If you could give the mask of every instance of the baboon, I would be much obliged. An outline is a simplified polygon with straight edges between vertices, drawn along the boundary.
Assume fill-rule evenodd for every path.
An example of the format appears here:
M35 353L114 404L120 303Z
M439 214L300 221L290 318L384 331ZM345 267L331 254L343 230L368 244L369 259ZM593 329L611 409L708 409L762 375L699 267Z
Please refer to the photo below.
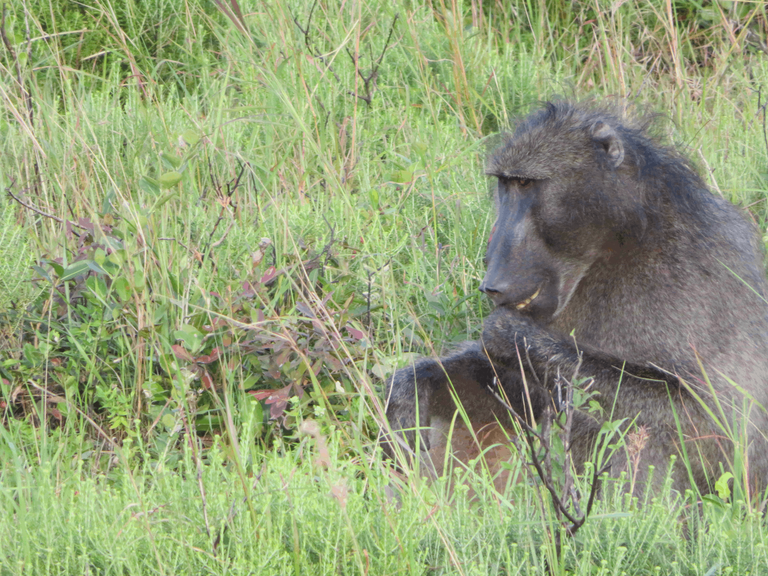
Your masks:
M735 206L710 193L688 159L652 138L645 119L623 119L621 114L606 104L550 103L521 121L487 162L487 174L497 180L495 198L497 217L487 248L487 271L479 289L492 299L495 309L485 320L481 340L468 342L440 360L427 358L396 372L389 382L387 415L393 430L414 446L414 429L428 430L455 414L452 387L472 422L511 421L504 407L486 389L500 385L517 413L537 419L548 404L560 409L553 393L558 374L570 379L581 357L579 373L603 412L576 412L571 433L572 454L577 465L590 459L597 433L605 420L624 421L625 429L642 427L648 436L636 473L635 493L648 482L648 465L655 465L654 479L664 478L672 455L684 456L690 467L679 462L671 470L673 487L681 491L693 485L706 494L739 453L753 490L765 488L768 463L768 302L762 247L755 228ZM617 451L609 462L611 474L632 470L625 452ZM430 434L422 431L422 450L430 446Z

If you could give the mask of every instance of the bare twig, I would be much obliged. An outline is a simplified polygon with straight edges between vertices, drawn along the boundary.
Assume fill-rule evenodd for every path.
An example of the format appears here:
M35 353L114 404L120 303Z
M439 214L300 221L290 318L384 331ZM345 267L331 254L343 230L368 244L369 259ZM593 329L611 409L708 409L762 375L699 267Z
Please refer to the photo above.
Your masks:
M161 241L167 241L176 242L177 244L185 249L192 254L194 254L194 250L191 249L183 243L178 240L177 238L171 237L161 237L156 240Z
M359 58L346 47L346 51L352 62L355 67L357 73L363 81L365 94L362 96L351 91L347 93L358 98L366 102L369 106L372 101L373 91L371 91L371 84L375 88L379 69L385 53L389 46L399 14L395 14L390 28L389 33L379 57L375 61L367 77L360 71L359 63Z
M11 189L15 182L15 179L7 189L6 187L6 193L14 200L22 206L33 212L62 224L67 224L78 229L87 230L87 228L70 220L65 220L54 215L46 212L32 205L25 202L13 193Z
M345 49L355 67L356 72L363 81L364 94L359 94L352 90L347 90L347 94L363 101L370 105L372 101L380 66L389 47L399 15L395 14L385 44L378 58L372 62L372 68L366 77L359 67L359 58L347 46ZM326 69L333 75L337 82L341 82L340 78L326 58L315 45L311 36L311 22L318 0L314 0L310 10L306 25L302 27L297 17L293 18L295 24L304 37L304 42L307 48L314 57L325 65ZM372 22L363 34L374 24Z
M722 198L724 198L724 195L717 182L714 175L714 170L710 166L707 161L700 146L697 151L710 177L713 186Z
M607 468L594 467L586 510L582 511L579 506L571 469L571 434L575 408L573 404L573 381L577 378L582 362L582 356L579 352L579 359L574 371L573 377L570 381L562 377L558 371L554 384L561 394L565 389L565 398L558 398L555 406L548 407L542 420L542 432L538 433L494 388L501 385L495 376L492 385L488 387L489 391L512 416L522 429L532 464L545 488L549 493L558 519L564 517L568 524L564 526L567 536L573 536L583 526L591 511L600 484L599 477ZM556 411L565 411L566 417L563 436L564 452L564 479L562 490L558 491L553 480L550 461L551 455L551 425ZM562 554L559 532L553 536L558 557ZM568 504L570 500L572 511Z
M314 0L307 20L306 29L299 24L298 18L294 18L294 22L303 35L306 47L314 56L326 66L326 69L332 73L337 82L341 81L339 77L331 65L320 52L313 47L313 43L311 39L310 28L312 17L318 0Z
M528 423L525 419L512 408L497 392L494 387L500 385L497 378L494 377L493 382L493 386L488 386L487 389L491 394L514 418L525 432L532 435L537 439L544 444L543 439Z
M214 242L212 240L224 216L227 209L231 204L231 199L233 195L238 188L242 177L248 164L240 163L240 171L237 176L226 185L227 190L225 194L219 187L217 190L221 203L221 208L220 213L207 240L206 247L201 252L202 255L200 264L206 257L211 258L213 254L213 250L223 243L232 227L233 223L232 220L222 236L218 241ZM211 172L211 179L216 187L216 181L213 172Z
M221 238L212 244L211 245L211 251L221 245L225 240L234 224L234 220L231 220L228 225Z

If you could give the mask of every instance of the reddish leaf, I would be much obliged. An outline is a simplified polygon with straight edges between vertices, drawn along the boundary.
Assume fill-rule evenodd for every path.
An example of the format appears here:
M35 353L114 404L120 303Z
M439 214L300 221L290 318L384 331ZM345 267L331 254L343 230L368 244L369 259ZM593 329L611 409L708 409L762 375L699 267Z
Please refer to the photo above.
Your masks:
M281 374L279 369L277 366L271 365L268 370L267 373L270 377L276 380L279 379Z
M349 326L346 326L347 330L352 337L357 340L361 340L366 337L363 331L355 329Z
M317 317L308 305L302 302L298 302L295 307L305 316L309 318L315 319Z
M56 408L51 406L49 406L48 410L51 415L57 419L60 423L63 422L63 416L60 411Z
M246 392L252 395L258 400L262 400L272 395L276 390L269 389L267 390L250 390Z
M274 391L274 392L270 397L266 399L265 403L268 404L289 399L292 386L291 383L283 388Z
M262 277L259 282L263 284L269 282L277 276L277 272L274 266L270 266Z
M173 344L171 347L177 359L185 361L190 363L194 362L194 358L180 345Z
M270 404L270 418L274 420L280 418L283 414L287 405L287 400L280 400Z
M282 416L286 407L291 394L292 384L280 389L272 390L246 391L258 400L264 400L265 404L270 406L270 419L276 419Z
M94 232L94 225L91 221L90 219L85 218L81 217L80 219L79 217L78 223L81 227L87 230L92 233Z
M215 347L209 355L204 355L196 357L195 360L196 362L204 364L209 364L219 359L221 353L219 348Z
M278 367L282 367L288 360L291 353L291 348L286 348L279 353L275 360Z
M215 386L212 378L207 371L203 371L201 378L201 382L203 386L206 390L213 390L215 393Z
M330 355L325 355L324 360L326 364L330 364L331 368L335 371L339 371L343 368L341 361L334 357Z

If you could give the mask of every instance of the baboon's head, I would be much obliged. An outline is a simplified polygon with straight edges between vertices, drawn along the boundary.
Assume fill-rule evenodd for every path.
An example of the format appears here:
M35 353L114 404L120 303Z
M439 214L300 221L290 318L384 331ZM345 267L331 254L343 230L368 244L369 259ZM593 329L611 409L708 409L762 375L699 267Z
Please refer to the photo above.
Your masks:
M597 259L613 251L641 232L645 225L642 188L636 184L634 163L625 158L626 145L639 131L621 125L616 116L607 112L565 103L554 103L522 120L512 136L490 157L486 173L498 180L496 195L497 219L488 243L486 275L480 287L498 306L507 306L545 322L559 314L567 304L587 270Z

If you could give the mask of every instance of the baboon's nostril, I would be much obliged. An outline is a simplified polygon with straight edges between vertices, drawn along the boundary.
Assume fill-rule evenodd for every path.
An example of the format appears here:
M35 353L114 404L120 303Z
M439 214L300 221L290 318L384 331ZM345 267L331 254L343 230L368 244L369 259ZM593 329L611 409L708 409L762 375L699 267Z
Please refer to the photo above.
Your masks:
M487 284L483 282L478 289L482 292L490 296L496 295L500 293L500 291L494 287L486 285Z

